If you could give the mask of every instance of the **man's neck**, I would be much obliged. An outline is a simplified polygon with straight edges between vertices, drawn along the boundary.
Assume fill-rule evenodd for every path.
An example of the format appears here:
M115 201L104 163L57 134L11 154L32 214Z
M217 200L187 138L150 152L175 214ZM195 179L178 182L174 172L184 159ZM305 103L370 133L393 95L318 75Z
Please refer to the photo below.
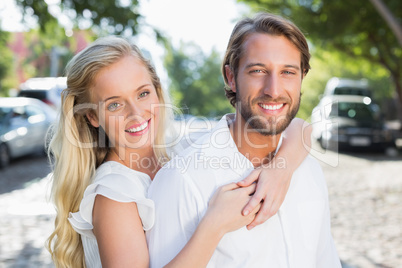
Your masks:
M258 167L262 164L267 164L273 157L279 142L281 134L275 135L271 135L267 136L247 127L244 121L240 115L236 115L233 121L229 121L229 126L230 132L235 143L240 153L241 153L253 163L254 167Z

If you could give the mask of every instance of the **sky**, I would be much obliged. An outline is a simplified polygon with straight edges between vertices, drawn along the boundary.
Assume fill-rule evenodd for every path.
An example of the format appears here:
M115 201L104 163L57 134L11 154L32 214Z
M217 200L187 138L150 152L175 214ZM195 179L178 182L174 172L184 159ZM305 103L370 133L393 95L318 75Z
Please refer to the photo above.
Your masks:
M235 23L241 14L241 12L246 10L245 6L238 3L234 0L204 0L200 1L190 0L148 0L141 1L143 6L142 11L147 22L152 25L157 27L170 35L177 44L179 40L194 41L204 49L204 51L209 51L212 47L216 47L220 51L224 51L231 32Z
M245 5L237 3L236 0L165 0L140 0L141 7L140 12L144 17L146 23L157 28L166 34L176 46L182 41L187 42L193 42L197 44L207 53L213 48L222 54L224 53L230 34L236 22L247 9ZM22 15L15 6L15 0L0 0L0 17L2 29L6 31L21 31L25 29L20 23ZM145 49L150 52L157 70L163 81L166 79L166 74L163 69L161 61L163 50L161 47L156 45L156 41L152 38L150 33L145 30L143 34L139 35L136 39L136 43L140 48ZM57 0L49 0L46 2L57 2Z

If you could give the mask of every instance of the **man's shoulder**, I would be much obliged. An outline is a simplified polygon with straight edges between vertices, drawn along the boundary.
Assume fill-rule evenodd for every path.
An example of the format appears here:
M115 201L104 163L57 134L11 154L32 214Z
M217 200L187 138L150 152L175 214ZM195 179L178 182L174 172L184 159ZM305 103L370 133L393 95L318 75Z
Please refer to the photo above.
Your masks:
M166 163L157 173L155 177L151 186L159 184L163 181L169 180L170 184L175 183L179 181L189 181L183 178L192 178L187 174L192 174L192 171L198 156L203 149L203 146L190 146L177 154Z
M313 156L308 155L302 163L296 170L294 173L292 180L297 181L305 186L311 185L308 187L319 189L322 191L327 192L327 188L325 178L321 166L317 160Z
M317 159L310 155L307 155L307 156L303 162L302 162L301 166L305 166L303 167L311 169L314 173L318 172L322 174L322 170L321 166L317 160Z
M189 171L188 167L189 167L192 162L198 161L201 154L207 155L212 154L213 147L212 149L213 144L211 144L211 137L214 132L214 128L208 132L198 136L195 141L191 141L187 147L183 150L179 152L164 165L160 171L161 172L171 172L171 170L178 171L184 173Z

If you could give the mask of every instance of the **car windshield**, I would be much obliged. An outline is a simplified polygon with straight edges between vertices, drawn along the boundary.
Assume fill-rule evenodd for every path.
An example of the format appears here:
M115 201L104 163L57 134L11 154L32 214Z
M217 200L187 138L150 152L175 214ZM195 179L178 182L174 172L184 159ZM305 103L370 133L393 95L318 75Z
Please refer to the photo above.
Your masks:
M41 100L46 99L46 90L23 90L21 91L20 91L18 96L21 97L27 97L39 99Z
M366 96L370 96L371 94L371 92L367 89L355 87L336 87L334 91L334 95L355 95Z
M374 119L373 112L368 105L361 103L356 103L340 102L332 105L331 111L330 113L330 117L341 117L348 118L361 121L373 121Z

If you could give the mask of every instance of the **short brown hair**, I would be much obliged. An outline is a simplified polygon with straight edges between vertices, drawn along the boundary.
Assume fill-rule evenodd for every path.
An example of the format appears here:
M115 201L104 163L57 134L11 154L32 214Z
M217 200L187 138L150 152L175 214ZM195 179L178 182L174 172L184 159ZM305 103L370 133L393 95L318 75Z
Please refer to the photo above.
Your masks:
M274 14L266 13L259 13L253 18L245 18L238 22L234 28L230 37L221 69L225 83L225 92L226 96L230 101L231 105L235 108L236 100L236 93L232 91L228 84L228 79L225 70L225 66L228 65L236 77L237 74L240 60L243 50L243 43L250 34L255 33L264 33L277 36L283 36L285 37L296 46L301 53L301 68L304 75L308 73L310 66L309 62L310 58L309 48L305 37L299 28L290 21Z

